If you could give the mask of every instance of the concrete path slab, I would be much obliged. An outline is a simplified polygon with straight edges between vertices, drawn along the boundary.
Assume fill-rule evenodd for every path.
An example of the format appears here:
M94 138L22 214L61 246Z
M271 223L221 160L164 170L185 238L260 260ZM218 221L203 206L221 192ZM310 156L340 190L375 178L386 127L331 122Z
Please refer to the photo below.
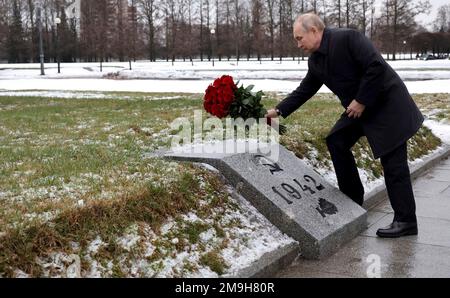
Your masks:
M441 219L422 217L418 217L419 235L415 236L402 237L394 241L398 242L405 241L416 243L433 245L442 246L450 248L450 221ZM393 218L393 214L389 215L391 216L387 216L372 226L361 234L362 235L370 237L376 237L376 233L377 229L383 227L388 226L392 222Z
M367 228L369 228L384 218L384 217L389 216L389 214L384 212L373 211L369 211L368 214L367 224Z
M450 168L450 159L448 159L443 161L440 164L434 168L438 170L445 169L449 170Z
M371 267L378 259L380 263L379 277L421 277L425 278L432 277L450 277L450 248L438 246L420 244L408 241L399 241L395 239L385 239L363 236L359 236L337 253L328 259L320 261L308 261L301 259L295 262L289 267L277 275L277 277L357 277L361 278L372 277L375 272Z
M445 191L450 185L450 182L444 181L436 181L428 176L426 177L422 177L420 178L415 182L413 187L415 196L419 196L432 197L438 196L441 192Z
M446 200L442 200L439 198L422 197L416 196L416 213L418 217L432 218L446 220L450 221L450 199ZM374 211L384 213L393 213L393 211L389 201L386 201L381 203L371 210Z
M425 176L426 179L431 179L435 181L448 182L450 182L450 170L446 169L436 169L426 175Z

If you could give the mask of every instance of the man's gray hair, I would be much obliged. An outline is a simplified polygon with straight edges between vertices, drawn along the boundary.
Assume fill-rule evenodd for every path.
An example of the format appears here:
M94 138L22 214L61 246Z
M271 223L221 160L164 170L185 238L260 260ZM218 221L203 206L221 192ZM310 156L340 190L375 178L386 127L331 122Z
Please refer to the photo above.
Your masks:
M298 17L295 23L297 24L301 24L306 33L307 32L314 26L320 31L322 31L325 29L325 25L321 18L316 14L312 13L305 13L307 14L303 14Z

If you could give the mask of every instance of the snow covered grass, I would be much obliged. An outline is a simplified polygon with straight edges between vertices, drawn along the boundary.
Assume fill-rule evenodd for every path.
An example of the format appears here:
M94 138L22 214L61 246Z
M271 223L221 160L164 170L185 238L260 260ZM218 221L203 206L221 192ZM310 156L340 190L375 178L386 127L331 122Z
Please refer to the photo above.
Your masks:
M169 125L173 120L201 107L201 100L192 100L190 96L177 95L181 100L169 94L163 96L172 100L148 100L135 97L131 100L99 99L56 99L8 97L0 97L0 165L0 276L65 276L78 272L83 276L216 276L220 274L230 274L242 268L234 266L231 257L247 251L244 264L249 264L267 251L294 241L278 231L263 218L250 222L247 218L257 218L256 211L250 212L248 207L241 210L225 186L215 173L186 164L180 164L157 158L148 157L148 153L169 145L170 137ZM79 270L72 271L73 256L77 256L81 261ZM192 223L182 219L187 213L198 218ZM161 98L161 94L146 95L146 97ZM164 228L171 222L175 223L170 228ZM223 251L228 257L220 257Z
M57 74L57 66L53 63L46 64L46 76L40 76L39 64L6 64L0 65L0 95L8 95L8 90L55 90L59 96L63 96L59 90L74 91L102 91L109 92L113 91L130 92L173 92L202 93L213 79L224 74L231 75L246 85L255 85L257 90L283 92L290 92L296 88L307 72L307 60L301 61L286 58L282 62L265 60L260 63L256 61L216 61L215 67L208 61L194 61L193 65L188 61L176 61L173 66L170 62L160 61L152 63L141 61L132 64L132 70L129 70L128 62L124 63L116 62L104 63L104 71L100 72L99 63L68 63L62 64L61 74ZM450 60L443 60L421 61L413 60L411 61L392 61L388 62L398 73L405 82L410 93L425 93L450 92ZM329 89L324 86L319 92L330 93ZM35 91L33 96L37 96Z
M422 110L427 116L430 120L441 121L449 123L450 119L450 93L436 93L434 94L416 94L414 97L416 101L420 106Z
M202 277L229 276L256 260L263 254L294 241L276 229L251 206L231 191L216 173L195 165L170 162L147 154L169 145L171 132L168 125L177 117L193 117L194 109L202 109L201 95L190 94L104 93L105 97L95 99L20 97L0 97L0 218L0 276L75 276L98 277L115 276ZM314 167L328 179L333 180L332 168L326 148L324 138L343 110L331 94L319 94L285 122L290 130L281 140L283 144ZM364 182L380 182L381 166L373 162L366 140L354 147ZM410 145L410 155L412 159L426 155L441 143L428 129L423 129ZM438 114L449 107L449 94L437 96L439 104L429 96L418 97L418 102ZM269 108L283 97L269 93L264 103ZM164 98L171 100L151 100Z
M93 91L89 92L83 91L50 91L30 90L25 91L0 91L0 97L36 97L43 98L41 97L50 98L81 99L111 99L132 101L133 100L159 100L182 99L196 99L199 97L192 94L186 94L178 93L174 94L168 93L155 93L133 92L105 92ZM0 111L3 109L1 106Z
M100 72L99 63L61 63L61 73L57 74L57 65L53 63L45 64L46 70L45 78L100 78L125 79L212 79L225 73L244 79L298 79L304 76L307 69L307 59L301 60L290 58L284 58L281 62L278 58L273 61L265 60L260 62L256 61L247 61L243 59L237 63L235 60L229 60L215 61L215 67L212 67L212 62L208 61L177 61L173 64L165 61L150 62L140 61L132 64L132 70L129 70L129 62L115 62L103 63L103 72ZM433 78L450 79L450 60L434 60L430 61L406 60L402 61L387 61L391 66L399 72L403 79L428 79ZM40 64L0 64L0 78L8 79L40 78Z

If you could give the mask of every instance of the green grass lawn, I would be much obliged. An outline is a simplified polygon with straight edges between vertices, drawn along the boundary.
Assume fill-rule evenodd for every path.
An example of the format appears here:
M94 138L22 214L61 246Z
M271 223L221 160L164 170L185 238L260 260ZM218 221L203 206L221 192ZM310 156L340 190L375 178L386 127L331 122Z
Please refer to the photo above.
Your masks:
M414 95L414 98L424 113L430 117L428 118L438 121L444 121L449 124L450 120L450 98L449 94L439 93L441 94L428 94Z
M186 163L174 163L148 154L162 147L169 147L171 138L170 122L179 117L193 118L194 110L202 108L201 95L165 94L111 93L114 99L64 99L0 97L0 276L15 276L16 268L32 276L55 276L58 272L47 272L37 260L46 260L56 253L82 255L82 269L87 272L94 261L109 269L102 272L102 276L130 276L132 260L143 258L152 264L152 273L139 273L143 276L156 274L162 258L179 253L191 245L200 252L200 263L218 273L223 273L227 266L220 257L220 251L228 246L233 237L232 228L240 225L239 221L223 221L224 213L240 209L229 197L224 185L216 174ZM284 122L289 130L280 142L300 157L309 159L315 166L332 169L324 138L343 110L332 95L318 95ZM424 127L410 143L409 149L411 160L420 157L439 146L441 142ZM435 111L433 118L449 118L449 94L420 96L415 98L425 111ZM367 141L362 140L355 147L355 154L358 158L358 166L365 169L374 180L382 175L380 163L373 161ZM211 229L223 239L208 248L199 244L198 238L201 233ZM139 236L141 240L129 250L117 244L123 235L130 233ZM168 218L173 218L178 228L167 235L161 235L160 228ZM197 209L197 215L209 223L205 224L185 221L181 215ZM264 104L269 108L282 98L270 93ZM105 243L99 251L92 252L91 243L99 238ZM198 264L186 262L185 271L197 270ZM148 253L148 242L158 248ZM176 98L168 100L148 100L162 97ZM125 97L132 100L119 100Z

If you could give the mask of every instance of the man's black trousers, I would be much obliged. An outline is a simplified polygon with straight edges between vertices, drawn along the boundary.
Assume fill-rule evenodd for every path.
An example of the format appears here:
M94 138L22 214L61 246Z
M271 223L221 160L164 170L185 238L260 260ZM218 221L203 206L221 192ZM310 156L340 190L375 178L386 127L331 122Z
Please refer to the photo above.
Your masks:
M405 222L417 222L415 213L416 209L413 191L411 183L410 173L407 160L407 144L405 143L380 158L383 168L386 186L391 205L394 211L394 221ZM340 190L358 204L362 205L364 201L364 190L351 149L354 145L364 134L359 121L355 121L355 123L340 130L331 135L327 139L327 144L334 166Z

